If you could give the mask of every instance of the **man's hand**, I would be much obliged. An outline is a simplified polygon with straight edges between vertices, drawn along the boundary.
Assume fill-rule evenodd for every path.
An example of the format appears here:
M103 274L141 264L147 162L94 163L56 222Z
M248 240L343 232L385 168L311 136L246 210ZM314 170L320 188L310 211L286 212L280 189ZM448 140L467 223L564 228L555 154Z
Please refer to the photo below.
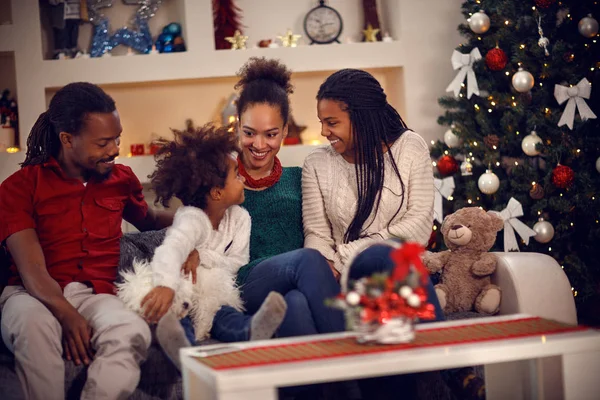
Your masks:
M172 305L175 293L173 289L166 287L158 286L148 293L142 301L141 306L144 311L144 317L148 323L157 323L169 309Z
M329 264L331 270L336 281L339 281L341 276L340 272L336 269L335 270L334 264L331 260L327 260Z
M92 334L92 330L88 323L79 313L75 308L71 307L66 309L59 319L62 327L63 337L63 348L66 360L74 360L76 365L84 364L89 365L94 356L90 341Z
M192 276L192 283L195 284L197 279L197 269L199 265L200 261L198 250L194 249L189 255L187 259L184 263L182 267L182 271L187 277L190 273Z

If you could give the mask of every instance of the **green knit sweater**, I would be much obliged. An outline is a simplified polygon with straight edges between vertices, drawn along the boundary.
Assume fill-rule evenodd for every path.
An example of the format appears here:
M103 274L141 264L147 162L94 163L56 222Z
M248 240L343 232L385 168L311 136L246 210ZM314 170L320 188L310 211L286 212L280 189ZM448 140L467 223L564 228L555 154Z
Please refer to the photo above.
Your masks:
M260 191L245 190L245 201L241 206L248 210L252 220L250 242L250 262L239 270L237 279L239 284L243 284L253 267L267 258L303 247L304 239L302 217L302 204L301 181L302 169L298 167L288 167L283 169L280 180L274 185L266 190Z

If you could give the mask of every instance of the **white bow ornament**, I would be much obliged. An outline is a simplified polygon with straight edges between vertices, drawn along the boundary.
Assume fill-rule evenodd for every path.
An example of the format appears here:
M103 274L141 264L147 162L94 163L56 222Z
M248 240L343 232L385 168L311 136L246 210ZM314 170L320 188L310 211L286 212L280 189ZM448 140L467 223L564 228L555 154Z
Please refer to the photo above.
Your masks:
M434 200L434 219L438 221L441 225L443 222L443 198L448 199L453 193L455 186L455 182L453 177L445 177L447 178L440 179L434 178L434 185L436 190Z
M504 251L520 251L515 234L515 230L527 245L529 244L529 238L535 236L536 232L521 221L516 218L520 217L524 215L521 203L511 197L506 208L499 212L494 212L504 220Z
M558 123L558 127L566 124L572 131L576 109L578 109L582 121L586 121L588 119L595 119L596 116L584 100L589 99L591 94L591 85L587 79L583 77L576 86L568 87L556 84L555 86L554 95L558 103L562 105L566 101L568 101L564 111Z
M469 54L463 54L454 49L451 59L451 62L454 70L460 69L460 70L454 79L446 89L447 92L453 91L455 96L458 97L462 84L467 77L467 98L470 99L473 94L478 95L480 94L475 74L473 70L473 65L476 61L481 60L482 57L478 48L473 48Z

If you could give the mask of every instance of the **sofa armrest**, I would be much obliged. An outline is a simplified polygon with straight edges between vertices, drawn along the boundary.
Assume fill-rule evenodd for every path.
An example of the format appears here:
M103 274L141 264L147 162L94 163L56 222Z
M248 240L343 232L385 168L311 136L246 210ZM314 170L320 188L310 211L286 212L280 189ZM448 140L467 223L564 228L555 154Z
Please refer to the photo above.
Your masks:
M577 318L574 299L569 281L563 270L553 258L545 254L521 252L496 252L495 254L498 258L497 270L492 277L492 282L502 288L502 298L500 308L500 314L505 315L509 314L524 313L550 319L569 324L577 324Z

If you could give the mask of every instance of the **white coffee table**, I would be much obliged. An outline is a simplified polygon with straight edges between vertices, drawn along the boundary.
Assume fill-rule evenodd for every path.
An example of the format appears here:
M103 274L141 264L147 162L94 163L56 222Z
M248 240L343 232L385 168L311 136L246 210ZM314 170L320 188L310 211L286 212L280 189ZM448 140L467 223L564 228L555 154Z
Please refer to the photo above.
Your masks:
M185 399L256 400L276 400L278 387L420 372L485 364L485 375L487 399L545 399L600 399L600 331L590 329L579 331L463 344L447 345L405 350L389 351L372 354L345 356L305 361L299 361L229 369L214 369L198 361L197 356L204 354L213 354L223 348L224 344L188 348L181 351ZM226 344L240 350L288 344L312 342L351 337L353 333L334 334L244 343ZM450 327L458 327L498 321L512 321L531 317L526 315L513 315L469 320L424 324L417 326L417 332Z

